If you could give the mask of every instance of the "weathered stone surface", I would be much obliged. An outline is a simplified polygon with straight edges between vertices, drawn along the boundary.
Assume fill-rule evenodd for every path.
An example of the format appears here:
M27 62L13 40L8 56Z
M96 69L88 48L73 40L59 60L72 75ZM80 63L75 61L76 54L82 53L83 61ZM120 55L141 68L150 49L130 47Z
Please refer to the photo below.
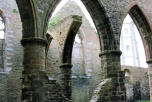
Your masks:
M72 99L72 88L71 77L72 71L71 69L72 65L70 64L72 59L71 58L72 54L72 50L75 37L80 26L82 22L81 17L77 16L71 16L69 17L68 17L59 22L52 28L51 28L49 33L52 34L53 37L56 42L58 49L61 60L61 64L63 65L60 66L61 70L61 87L62 85L64 95L70 100ZM65 25L67 25L66 29L65 26Z
M130 77L131 78L130 82L131 80L131 84L133 84L137 81L138 81L143 78L146 77L144 76L148 74L148 68L135 67L131 66L121 66L121 70L123 71L128 70L130 74L129 78Z
M21 73L23 68L22 64L23 60L23 52L22 47L20 43L20 41L22 38L22 24L20 18L20 17L16 3L14 0L0 0L0 12L1 14L4 18L5 28L6 26L5 33L5 41L4 46L5 44L4 51L4 72L0 72L0 77L1 75L0 82L0 101L3 102L10 102L8 101L15 102L21 102L21 90L22 86L21 81L22 74ZM15 11L17 12L14 12Z
M125 81L126 93L126 97L127 101L126 99L127 102L131 102L135 100L150 100L150 95L149 97L150 93L149 86L148 69L146 68L137 67L129 66L121 66L121 70L124 71L126 76L125 77Z
M53 34L51 36L53 37L56 42L57 46L58 47L60 56L62 63L69 63L67 62L71 63L71 58L73 45L75 37L82 22L82 20L80 16L73 15L71 16L70 16L66 18L65 18L53 27L52 26L49 30L49 34ZM66 24L66 28L65 26Z
M98 102L100 100L104 100L102 99L100 99L104 97L104 96L107 92L107 91L111 89L112 88L111 84L112 86L111 81L111 79L106 79L102 81L94 91L94 95L91 100L90 102ZM103 101L103 102L104 102L105 101ZM102 101L101 101L101 102L102 102Z
M152 26L152 10L151 6L152 4L151 0L93 0L82 0L89 12L97 28L100 40L102 52L108 52L108 56L107 54L101 57L102 69L103 78L109 77L113 79L119 78L118 73L121 77L120 70L120 57L115 52L119 51L120 42L119 42L121 31L122 23L125 16L129 13L135 22L141 33L143 39L148 65L149 63L149 73L151 96L152 101L152 74L151 76L152 70L152 44L151 46L152 38L151 36L152 34L151 30ZM46 32L48 21L52 12L60 0L22 0L16 0L18 5L22 22L23 28L23 38L35 38L46 39ZM19 33L15 32L21 28L15 28L12 33L13 28L8 26L9 22L14 28L17 25L16 22L19 18L15 14L11 12L13 7L11 2L7 0L0 0L0 7L6 17L6 27L9 27L6 30L6 38L11 38L16 40L6 40L10 43L19 45L17 47L11 47L12 45L6 46L12 48L6 48L7 52L6 71L12 70L12 75L14 67L14 74L17 68L22 68L21 59L19 61L20 55L12 51L18 51L22 48L19 43L20 38L21 40L21 32ZM37 76L37 78L41 78L39 71L45 71L45 47L38 42L38 44L30 44L24 48L25 50L24 55L25 53L24 60L24 72L28 71L27 72L27 76L23 76L24 80L30 73ZM124 89L119 87L118 92L118 97L111 97L112 102L120 102L117 100L124 100ZM30 82L33 83L33 87L37 90L37 83L41 83L45 86L44 83L47 80L43 80L43 76L42 79L37 81L33 80ZM112 83L115 83L114 87L117 88L118 86L123 84L122 78L119 80L112 80ZM17 78L15 75L14 77L19 83L21 75L17 75ZM34 98L36 96L31 96L29 98L25 97L27 101L31 100L30 98ZM13 60L14 60L20 64L11 64ZM6 83L5 74L2 82ZM41 94L39 89L38 93L30 92L39 95ZM18 93L19 88L14 88ZM14 32L14 38L11 36ZM12 18L16 20L8 20ZM23 96L26 95L23 91ZM30 88L32 85L28 84ZM103 97L107 99L110 97ZM35 99L39 101L42 99ZM36 57L40 57L37 60ZM27 85L24 82L23 85ZM11 10L8 9L10 6ZM12 91L11 89L8 93ZM38 86L40 88L40 84ZM21 27L21 25L18 26ZM14 55L17 54L17 58L16 55ZM36 74L33 73L36 72ZM4 86L6 85L1 85ZM44 97L39 97L42 98Z
M100 63L100 59L98 55L100 52L100 46L98 36L94 29L89 23L83 12L82 12L80 7L73 1L71 1L64 5L64 7L51 19L55 19L55 25L62 20L62 18L68 17L70 15L75 15L82 16L82 24L78 32L77 33L77 38L80 38L81 42L82 43L78 43L77 41L74 42L72 54L72 66L73 64L72 71L72 96L73 102L89 101L93 94L93 91L96 87L100 81L100 68L101 64ZM59 68L57 67L59 66L61 62L59 56L57 52L58 52L56 41L53 39L52 43L51 41L50 49L48 53L48 64L49 64L47 68L48 70L48 74L51 78L58 79L59 83L61 78L61 72ZM53 36L56 38L56 35Z

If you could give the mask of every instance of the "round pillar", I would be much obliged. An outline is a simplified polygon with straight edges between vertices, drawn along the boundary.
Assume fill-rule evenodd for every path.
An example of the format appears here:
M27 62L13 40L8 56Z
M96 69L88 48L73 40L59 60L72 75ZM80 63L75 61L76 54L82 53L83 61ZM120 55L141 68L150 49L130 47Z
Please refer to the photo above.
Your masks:
M112 50L108 51L104 51L99 54L99 55L101 59L101 69L102 67L101 73L102 77L101 75L102 79L104 79L110 77L114 77L118 75L116 74L120 71L121 71L120 61L120 57L122 53L120 50Z
M43 98L43 92L44 80L43 80L45 76L44 72L45 68L45 50L47 43L47 41L43 39L37 38L31 38L29 39L25 39L21 40L21 44L23 45L24 51L24 59L23 64L24 68L23 75L23 79L22 96L22 102L42 102Z
M101 69L102 80L109 78L110 78L112 82L111 83L112 89L108 90L106 90L108 95L111 95L107 98L106 102L125 102L126 94L125 86L124 85L124 81L125 77L124 76L124 72L121 71L120 58L122 52L119 50L111 50L109 51L104 51L99 55L101 58L101 65L102 71Z

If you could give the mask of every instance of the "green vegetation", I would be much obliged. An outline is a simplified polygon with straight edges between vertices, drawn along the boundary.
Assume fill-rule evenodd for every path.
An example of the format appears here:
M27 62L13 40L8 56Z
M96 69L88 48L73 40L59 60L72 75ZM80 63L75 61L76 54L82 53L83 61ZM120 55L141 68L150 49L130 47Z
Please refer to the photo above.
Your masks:
M133 101L136 102L150 102L150 100L136 100L138 101Z
M18 13L19 12L15 7L13 10L13 13Z
M57 17L52 17L54 18L50 19L49 23L49 27L53 27L58 21L59 23L59 18Z
M77 78L80 79L80 77L81 79L80 74L76 74Z

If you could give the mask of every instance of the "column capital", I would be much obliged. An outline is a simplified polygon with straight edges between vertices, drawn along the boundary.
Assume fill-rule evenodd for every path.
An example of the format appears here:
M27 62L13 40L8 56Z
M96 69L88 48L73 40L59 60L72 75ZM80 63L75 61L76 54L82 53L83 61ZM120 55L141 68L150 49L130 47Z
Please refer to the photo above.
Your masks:
M72 64L70 63L64 63L60 65L60 68L72 68Z
M48 41L46 39L40 38L25 38L21 40L21 43L23 46L27 44L33 44L33 43L45 45L45 46L48 45Z
M104 50L106 51L102 51L99 55L99 57L106 55L112 54L119 55L119 56L123 53L119 50Z
M145 62L147 62L147 64L152 64L152 59L149 59Z

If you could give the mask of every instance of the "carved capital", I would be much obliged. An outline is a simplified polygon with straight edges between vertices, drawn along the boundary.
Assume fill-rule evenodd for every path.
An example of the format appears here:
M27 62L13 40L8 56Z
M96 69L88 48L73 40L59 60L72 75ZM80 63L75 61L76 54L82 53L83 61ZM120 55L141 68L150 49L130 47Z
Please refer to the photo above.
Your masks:
M40 44L46 46L48 45L48 41L44 39L40 38L26 38L21 40L21 44L24 46L28 44Z
M60 68L67 68L71 69L72 68L72 64L70 63L64 63L60 65Z
M108 50L106 51L102 51L99 55L99 57L106 55L118 55L119 56L123 53L119 50Z
M152 59L150 59L146 61L148 65L149 64L152 64Z

